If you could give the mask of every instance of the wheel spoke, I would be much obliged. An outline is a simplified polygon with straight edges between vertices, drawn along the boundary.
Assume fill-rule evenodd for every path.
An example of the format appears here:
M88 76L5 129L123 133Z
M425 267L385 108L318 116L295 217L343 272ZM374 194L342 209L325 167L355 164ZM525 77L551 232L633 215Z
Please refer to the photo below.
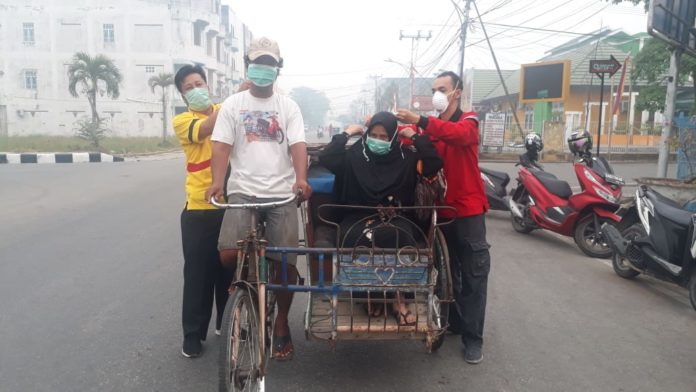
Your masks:
M257 316L253 304L254 300L245 289L234 297L234 302L226 313L230 313L227 334L229 339L226 343L227 352L221 356L221 375L228 375L224 384L229 391L259 391L260 373L258 355L258 342L256 338L258 326Z

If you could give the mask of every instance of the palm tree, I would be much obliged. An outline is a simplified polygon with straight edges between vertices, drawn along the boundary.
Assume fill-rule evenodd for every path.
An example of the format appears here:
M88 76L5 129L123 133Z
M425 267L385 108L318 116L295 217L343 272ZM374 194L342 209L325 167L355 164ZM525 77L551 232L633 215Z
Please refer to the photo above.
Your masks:
M159 86L162 90L162 144L166 144L167 130L166 107L167 109L166 99L169 86L174 84L174 78L173 74L169 73L160 73L159 75L153 76L149 79L148 83L153 93L155 93L155 88Z
M109 57L100 54L93 57L83 52L78 52L73 57L68 69L69 83L69 92L74 97L78 97L80 92L86 94L88 100L91 108L92 116L92 123L99 123L99 118L96 107L96 99L98 91L103 94L103 90L99 91L99 81L103 81L106 88L106 92L107 96L115 99L119 97L119 85L123 79L120 71ZM78 92L78 84L81 88Z

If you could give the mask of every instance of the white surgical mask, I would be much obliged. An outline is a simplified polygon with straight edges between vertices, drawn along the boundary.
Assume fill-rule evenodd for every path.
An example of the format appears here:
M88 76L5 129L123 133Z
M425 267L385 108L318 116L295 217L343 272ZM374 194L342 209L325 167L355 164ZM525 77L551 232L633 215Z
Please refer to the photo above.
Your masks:
M448 96L442 92L441 91L437 91L433 94L432 99L432 103L435 110L441 113L442 112L446 110L449 104Z

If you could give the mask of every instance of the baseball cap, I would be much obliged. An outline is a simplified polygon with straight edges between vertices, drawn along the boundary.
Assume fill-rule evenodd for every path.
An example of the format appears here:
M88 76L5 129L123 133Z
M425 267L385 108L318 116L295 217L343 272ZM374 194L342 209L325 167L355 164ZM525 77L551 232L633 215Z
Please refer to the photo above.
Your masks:
M250 61L254 61L259 57L266 55L273 57L277 62L280 62L280 53L279 48L277 42L266 37L261 37L252 39L248 51L248 57Z

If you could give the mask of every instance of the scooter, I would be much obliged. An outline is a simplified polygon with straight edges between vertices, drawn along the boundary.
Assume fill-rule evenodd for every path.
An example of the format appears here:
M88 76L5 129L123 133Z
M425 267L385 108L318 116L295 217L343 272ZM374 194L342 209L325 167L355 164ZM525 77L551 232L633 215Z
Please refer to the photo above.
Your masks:
M507 192L506 187L510 180L510 176L506 173L492 170L481 167L479 167L481 175L485 188L487 198L491 209L496 210L509 211L509 205L506 200Z
M574 156L581 158L574 162L574 170L581 187L581 192L573 194L568 183L534 166L521 165L517 180L518 184L508 199L511 212L513 228L518 232L526 234L536 229L546 229L562 235L573 237L580 250L590 257L609 258L613 252L601 236L601 227L603 223L619 224L621 217L615 213L619 208L619 201L624 180L613 174L613 170L605 159L593 157L590 151L592 143L589 133L581 135L572 134L569 144ZM578 147L578 141L584 142Z
M677 203L645 185L640 185L637 190L634 200L622 207L627 211L623 218L632 224L621 231L615 227L608 225L602 227L604 236L614 252L612 262L614 271L622 278L631 279L642 273L688 288L691 305L696 311L696 214L685 209Z
M510 210L508 199L508 193L506 188L510 181L510 176L506 173L487 169L479 166L486 193L487 198L491 209L495 210L508 211ZM519 162L514 165L516 166L534 167L543 171L542 167L538 162L539 156L536 148L529 148L527 151L519 156ZM511 147L524 147L524 144L518 145L511 145Z

